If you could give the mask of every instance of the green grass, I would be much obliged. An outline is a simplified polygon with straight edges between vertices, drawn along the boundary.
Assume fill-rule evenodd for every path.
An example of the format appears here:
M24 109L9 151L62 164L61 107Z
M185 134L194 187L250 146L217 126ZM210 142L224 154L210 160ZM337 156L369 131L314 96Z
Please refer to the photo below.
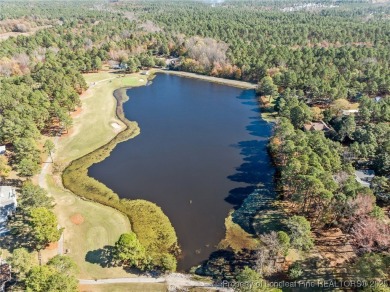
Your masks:
M70 135L62 137L57 148L57 160L67 163L88 153L105 144L111 140L116 134L113 130L111 123L117 123L124 126L122 122L117 119L115 115L115 110L116 102L113 96L113 91L118 88L128 86L137 86L144 85L147 81L140 82L139 79L142 79L142 75L136 74L122 78L117 74L104 72L100 73L85 74L85 80L89 83L110 78L116 78L112 80L107 80L97 84L82 97L82 113L74 118L74 126L70 131Z
M61 226L64 227L64 249L69 249L69 255L78 265L80 272L78 276L83 279L96 278L112 278L129 276L130 275L121 268L103 268L98 264L94 264L87 261L85 259L88 252L100 249L107 245L113 245L122 233L131 230L130 223L126 216L115 210L97 203L83 200L69 192L58 186L52 176L48 175L46 179L47 185L50 192L54 197L56 201L56 205L55 210ZM74 224L70 218L75 214L81 214L84 219L83 223L79 225Z
M102 278L111 278L129 276L122 268L103 268L99 265L90 263L85 260L87 252L102 248L105 245L111 245L118 239L120 234L127 232L131 229L129 220L125 215L115 209L82 199L63 188L61 184L61 178L57 175L49 174L46 181L48 191L55 199L57 205L55 209L61 226L65 227L64 236L64 249L70 249L69 255L75 260L80 269L79 277L87 279ZM119 87L143 85L147 82L138 81L141 77L137 74L123 78L117 78L119 75L106 72L89 74L84 76L87 82L95 82L111 78L116 79L103 81L92 88L82 97L82 112L74 118L74 125L68 134L59 139L54 159L57 164L66 164L92 151L108 142L117 135L110 123L115 122L125 127L116 117L115 112L116 101L113 96L113 91ZM70 219L75 213L79 213L83 216L85 221L80 225L73 224Z
M262 111L261 114L262 119L268 122L275 122L278 115L276 111L272 111L266 112L267 111Z
M162 283L125 283L121 284L110 284L88 285L80 285L80 292L106 292L108 291L113 292L130 292L128 291L135 292L164 292L168 291L166 284Z
M64 186L79 196L114 208L121 211L129 217L133 229L141 243L152 258L154 265L161 266L164 258L168 253L172 253L177 248L177 237L174 229L168 218L156 204L143 200L131 200L121 199L110 189L98 181L88 176L88 169L92 164L100 162L110 155L110 153L118 143L125 141L135 136L139 133L138 125L134 122L128 121L124 115L123 111L122 102L126 101L128 98L123 89L115 90L115 95L118 101L117 110L117 115L126 126L124 130L117 135L106 144L100 147L94 151L71 162L63 172L62 179Z

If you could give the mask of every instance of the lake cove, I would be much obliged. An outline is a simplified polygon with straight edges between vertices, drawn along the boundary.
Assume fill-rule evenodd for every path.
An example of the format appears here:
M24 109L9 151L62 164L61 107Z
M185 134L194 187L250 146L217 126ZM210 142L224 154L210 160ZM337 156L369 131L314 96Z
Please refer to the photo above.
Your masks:
M124 104L124 111L127 119L138 122L141 132L138 136L125 142L118 144L107 159L89 168L89 175L108 186L122 198L143 199L156 203L170 219L176 231L182 251L178 264L178 270L186 270L208 258L225 234L224 221L231 209L239 207L247 196L258 186L269 185L272 180L273 171L266 147L273 126L262 120L254 90L246 90L205 81L158 73L150 85L126 90L130 100Z

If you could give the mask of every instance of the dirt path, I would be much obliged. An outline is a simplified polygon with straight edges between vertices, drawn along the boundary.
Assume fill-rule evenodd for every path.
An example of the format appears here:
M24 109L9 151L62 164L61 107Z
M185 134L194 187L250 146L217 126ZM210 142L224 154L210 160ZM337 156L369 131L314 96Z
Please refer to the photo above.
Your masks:
M40 187L46 189L47 189L46 180L46 175L47 175L51 165L52 165L52 159L49 155L44 163L44 166L42 167L41 172L39 175L38 182ZM63 255L63 250L64 234L62 233L60 238L58 242L57 253L59 255ZM53 141L55 148L57 147L58 143L58 141L60 137L57 136ZM57 227L60 228L60 226Z
M45 189L46 189L46 185L45 180L46 174L48 173L49 167L52 163L52 160L50 156L48 156L43 166L40 174L39 175L39 180L38 178L39 184L39 186ZM60 137L57 136L53 141L56 149L58 142L58 141Z
M112 80L120 77L119 75L115 77L114 77L101 80L94 82L92 82L88 89L92 88L96 85L100 83L102 83L106 81Z

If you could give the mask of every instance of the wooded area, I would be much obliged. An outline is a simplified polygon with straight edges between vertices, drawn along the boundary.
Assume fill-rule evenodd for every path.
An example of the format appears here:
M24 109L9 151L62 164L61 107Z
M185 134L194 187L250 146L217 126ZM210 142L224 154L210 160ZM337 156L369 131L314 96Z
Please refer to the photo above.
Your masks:
M0 157L0 177L5 180L13 169L24 179L39 173L42 150L51 156L54 146L42 141L42 135L57 136L67 133L72 124L71 113L80 106L80 95L88 88L81 73L96 72L104 65L129 73L153 67L165 67L167 59L169 69L258 83L257 94L276 114L275 130L269 146L277 172L277 192L281 204L290 219L284 222L284 230L255 235L261 244L259 249L242 254L236 253L229 258L223 253L224 262L241 263L227 272L218 271L216 278L256 281L275 276L300 279L302 272L299 265L291 265L289 269L277 264L277 258L285 259L289 249L307 252L315 248L312 231L339 228L354 248L357 258L350 260L355 278L375 280L389 279L390 229L389 225L390 183L390 7L388 3L373 4L366 1L321 1L314 5L292 1L226 1L219 3L200 1L152 1L143 2L119 1L109 3L96 1L36 2L0 1L0 32L23 32L42 25L53 25L28 36L20 35L0 42L0 145L7 145L7 154ZM165 239L148 237L136 223L134 233L125 234L118 240L114 257L119 264L144 268L151 266L175 271L178 248L171 224L159 208L155 215L163 220ZM55 227L56 218L44 191L28 182L22 186L21 209L14 222L20 232L35 229L30 248L39 250L61 234ZM80 163L94 159L88 156L71 164L63 183L75 192L128 213L135 208L143 217L151 206L124 206L113 193L102 186L91 189L89 184L70 186L77 176L73 169L86 169ZM24 284L32 291L47 291L47 282L37 285L34 279L43 274L58 278L58 267L52 262L43 267L21 268L20 278L30 274ZM357 179L358 171L376 174L366 185ZM41 230L42 218L50 219L51 230ZM219 260L211 258L202 271ZM154 257L154 262L145 255L145 250ZM69 289L76 287L71 279ZM253 273L245 265L257 270ZM159 249L164 255L157 256Z

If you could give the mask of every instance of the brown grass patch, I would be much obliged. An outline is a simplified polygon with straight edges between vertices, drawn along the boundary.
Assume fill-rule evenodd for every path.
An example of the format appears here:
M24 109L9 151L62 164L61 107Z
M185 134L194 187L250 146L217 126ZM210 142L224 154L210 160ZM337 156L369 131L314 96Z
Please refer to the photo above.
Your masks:
M222 240L219 245L220 248L226 248L230 247L235 251L239 251L245 248L248 249L253 250L257 248L259 243L253 236L241 228L238 224L234 223L230 214L225 220L225 224L226 232L225 239Z
M79 225L83 223L84 222L84 218L81 214L77 213L70 217L72 223L76 225Z
M356 254L351 244L350 244L348 236L342 232L339 228L333 228L326 230L319 230L314 232L314 236L315 244L318 250L322 257L327 259L330 263L330 267L334 267L343 265L349 262L356 257Z
M54 250L58 248L58 242L51 242L53 243L49 243L49 244L46 248L46 250Z
M72 111L70 115L71 115L72 118L74 118L78 116L79 116L82 111L82 107L78 107L73 111Z

